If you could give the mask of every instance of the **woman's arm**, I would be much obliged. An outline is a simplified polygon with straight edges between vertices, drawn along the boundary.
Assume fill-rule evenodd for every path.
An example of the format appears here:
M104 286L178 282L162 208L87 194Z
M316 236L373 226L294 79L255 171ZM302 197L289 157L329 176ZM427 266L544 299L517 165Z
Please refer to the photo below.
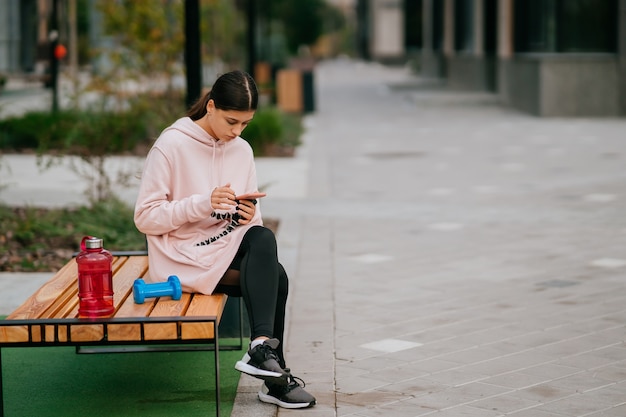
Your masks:
M153 148L147 157L142 175L138 198L135 206L134 219L136 227L144 234L159 235L168 233L179 228L185 224L209 218L213 210L211 206L211 194L194 194L178 200L173 200L171 187L173 170L171 164L165 155L157 148Z

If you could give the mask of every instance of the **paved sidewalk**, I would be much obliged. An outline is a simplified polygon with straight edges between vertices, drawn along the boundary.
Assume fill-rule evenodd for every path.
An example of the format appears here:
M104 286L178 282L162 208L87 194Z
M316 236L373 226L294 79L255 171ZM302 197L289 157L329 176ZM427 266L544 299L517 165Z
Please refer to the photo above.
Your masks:
M280 258L292 278L286 344L288 364L319 400L312 410L280 410L256 400L258 381L243 376L232 416L399 417L436 416L525 417L626 416L626 196L626 119L539 119L499 106L493 95L449 93L402 70L344 60L320 64L316 70L317 112L307 118L305 143L294 160L259 160L259 179L268 186L263 205L264 216L279 217Z
M626 415L626 216L626 170L626 119L540 119L500 107L495 98L484 94L458 94L435 89L401 70L348 62L320 64L316 73L318 112L310 118L305 153L310 165L307 200L267 199L264 212L281 217L281 250L296 261L292 274L287 361L296 375L302 376L319 402L315 409L304 411L279 410L278 416L476 416L557 417Z

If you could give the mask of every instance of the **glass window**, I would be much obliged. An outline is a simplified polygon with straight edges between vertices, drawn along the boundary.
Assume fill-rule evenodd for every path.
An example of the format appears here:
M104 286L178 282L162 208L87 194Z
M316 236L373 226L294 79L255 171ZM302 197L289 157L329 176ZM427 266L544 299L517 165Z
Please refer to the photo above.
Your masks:
M438 51L442 50L443 45L443 26L444 28L443 20L444 22L443 3L445 2L438 0L433 0L432 5L433 9L432 13L433 13L432 19L433 21L433 35L432 48L434 51Z
M405 11L405 45L407 50L416 50L422 48L422 10L423 6L421 0L411 0L404 3Z
M473 30L474 26L473 18L474 0L455 0L454 7L455 21L454 25L455 49L458 51L472 51L474 44L474 34Z
M559 50L565 52L617 52L617 23L618 9L616 0L568 0L559 2L559 14L561 23L558 27Z
M617 22L618 0L525 0L514 2L515 20L514 24L516 52L617 52Z
M497 43L497 21L498 17L497 8L498 7L497 0L484 0L484 50L487 55L493 55L496 53Z
M514 2L514 17L515 15L514 30L515 50L518 52L556 52L555 32L554 30L555 22L555 15L554 11L556 0L527 0Z

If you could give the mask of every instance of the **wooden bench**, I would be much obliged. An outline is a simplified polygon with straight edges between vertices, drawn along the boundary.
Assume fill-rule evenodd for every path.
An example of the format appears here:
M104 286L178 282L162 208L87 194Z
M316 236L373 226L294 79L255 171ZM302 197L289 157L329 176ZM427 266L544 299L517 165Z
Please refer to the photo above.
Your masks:
M73 258L49 280L4 320L0 320L0 416L4 416L4 405L2 395L2 348L19 347L75 346L78 353L208 350L214 350L216 415L220 416L219 349L218 326L228 297L223 294L208 295L183 293L182 298L176 301L168 297L146 299L144 304L136 304L133 299L132 288L134 280L139 277L149 277L148 256L143 253L114 253L113 270L113 280L115 312L112 316L94 319L78 317L78 283L76 262ZM230 346L235 349L242 349L243 338L240 331L239 346Z

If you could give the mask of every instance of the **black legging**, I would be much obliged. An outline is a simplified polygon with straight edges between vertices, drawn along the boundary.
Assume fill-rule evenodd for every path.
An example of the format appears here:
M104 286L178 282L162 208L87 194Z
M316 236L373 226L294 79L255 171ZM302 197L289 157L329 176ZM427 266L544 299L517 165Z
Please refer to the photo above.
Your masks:
M276 241L273 231L262 226L253 226L245 234L238 251L228 270L214 291L219 292L232 296L243 298L248 313L251 330L251 340L263 336L277 339L281 341L277 351L282 367L285 367L283 344L286 305L288 293L288 277L282 265L278 262Z

